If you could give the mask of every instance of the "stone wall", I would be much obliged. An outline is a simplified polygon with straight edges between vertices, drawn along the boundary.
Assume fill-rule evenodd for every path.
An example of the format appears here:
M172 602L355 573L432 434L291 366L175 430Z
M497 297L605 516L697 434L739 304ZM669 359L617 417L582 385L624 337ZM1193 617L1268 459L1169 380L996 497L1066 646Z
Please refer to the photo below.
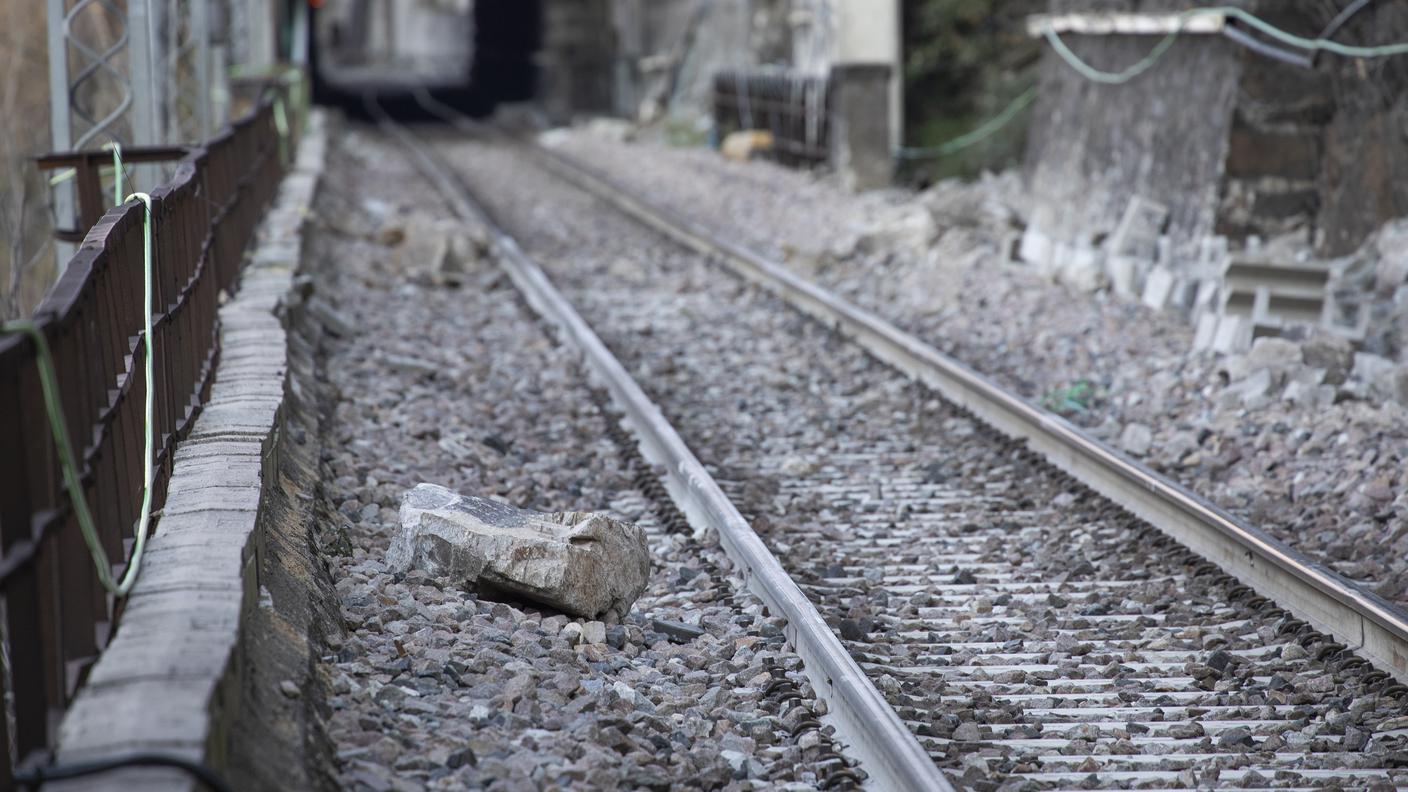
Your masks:
M1324 255L1339 255L1357 248L1367 235L1390 219L1408 214L1408 55L1368 61L1344 59L1329 55L1321 59L1321 71L1326 74L1334 104L1333 115L1324 128L1322 140L1323 159L1319 176L1321 203L1318 214L1319 248ZM1408 4L1396 2L1369 3L1335 38L1343 43L1366 45L1408 41Z
M1032 198L1030 221L1036 236L1050 239L1049 249L1094 246L1115 228L1132 196L1155 200L1170 209L1166 229L1175 268L1192 266L1206 234L1225 234L1236 247L1252 235L1264 238L1295 230L1308 230L1319 255L1338 256L1354 250L1385 221L1408 212L1408 57L1362 60L1323 54L1311 69L1280 63L1213 34L1182 37L1151 71L1122 86L1102 85L1082 78L1048 49L1042 64L1041 94L1035 108L1025 168ZM1408 4L1382 3L1367 6L1333 37L1344 43L1364 45L1408 41ZM1138 61L1158 42L1154 36L1067 36L1066 41L1077 54L1096 67L1116 72ZM1239 3L1288 32L1316 37L1339 8L1316 0L1263 0ZM1166 11L1188 7L1188 3L1084 0L1052 0L1052 11Z

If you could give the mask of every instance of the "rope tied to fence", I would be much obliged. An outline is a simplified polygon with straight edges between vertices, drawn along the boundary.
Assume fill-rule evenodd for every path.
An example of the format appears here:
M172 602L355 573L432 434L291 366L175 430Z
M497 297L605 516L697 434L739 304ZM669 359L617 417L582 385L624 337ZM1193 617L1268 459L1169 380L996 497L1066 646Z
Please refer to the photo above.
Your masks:
M153 290L152 204L149 194L138 192L127 196L123 203L136 199L144 203L144 300L145 398L143 488L141 511L132 555L120 580L114 580L110 561L102 545L83 487L67 427L64 421L53 356L44 333L35 321L19 320L0 324L0 334L27 334L35 345L40 384L52 440L57 451L65 487L82 534L96 568L98 579L105 589L119 597L125 597L135 585L150 525L154 460L154 387ZM121 156L115 148L115 159Z

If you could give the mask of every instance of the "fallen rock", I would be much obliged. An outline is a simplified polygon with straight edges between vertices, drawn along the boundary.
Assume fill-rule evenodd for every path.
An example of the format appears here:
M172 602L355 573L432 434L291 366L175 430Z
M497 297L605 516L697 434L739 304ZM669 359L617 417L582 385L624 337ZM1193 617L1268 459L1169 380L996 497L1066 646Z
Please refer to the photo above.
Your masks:
M1304 361L1301 347L1294 342L1278 337L1262 337L1254 340L1250 351L1246 356L1246 363L1250 371L1256 371L1262 369L1284 369L1300 366Z
M1302 346L1302 352L1305 364L1311 367L1325 370L1324 383L1328 385L1339 385L1344 383L1353 368L1354 360L1354 348L1350 341L1342 337L1325 334L1321 334L1308 339Z
M1390 400L1408 404L1408 366L1399 365L1384 357L1367 353L1355 353L1352 378L1364 383L1373 397L1380 400Z
M1128 453L1137 457L1142 457L1148 454L1152 446L1153 436L1150 428L1142 424L1130 423L1124 429L1120 438L1120 446Z
M601 514L581 512L542 513L518 509L495 501L462 495L437 485L420 484L403 495L400 511L401 528L387 552L387 565L393 573L421 569L454 585L506 591L572 614L591 618L624 617L647 585L651 562L644 532L636 526Z
M394 249L398 268L406 273L423 273L435 280L458 284L460 277L488 254L490 241L487 229L478 224L418 212L388 221L378 235L379 242Z
M920 257L927 250L937 234L937 227L931 214L920 207L885 207L868 221L854 227L857 251L871 253L897 253L903 256Z

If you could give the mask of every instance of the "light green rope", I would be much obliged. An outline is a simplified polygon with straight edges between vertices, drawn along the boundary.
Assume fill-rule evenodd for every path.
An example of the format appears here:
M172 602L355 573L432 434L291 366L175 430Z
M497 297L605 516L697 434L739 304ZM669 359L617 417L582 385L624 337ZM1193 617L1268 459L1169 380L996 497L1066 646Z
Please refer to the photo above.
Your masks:
M151 517L152 482L154 477L154 344L153 321L153 227L152 202L149 193L137 192L126 197L127 202L137 198L145 205L143 249L144 253L145 387L145 437L143 495L139 523L135 532L136 541L132 556L122 582L114 592L118 596L125 596L134 584L139 570Z
M1087 79L1106 84L1123 84L1146 72L1165 55L1182 32L1181 23L1192 17L1206 15L1219 15L1241 21L1272 38L1290 46L1309 51L1325 51L1352 58L1375 58L1408 54L1408 43L1365 47L1341 44L1327 39L1301 37L1280 29L1241 8L1222 6L1190 9L1179 14L1180 27L1164 36L1146 57L1120 72L1104 71L1091 66L1074 53L1049 24L1041 31L1055 52L1075 70Z
M1076 55L1049 25L1044 31L1045 37L1057 54L1086 79L1105 84L1123 84L1142 74L1154 66L1172 46L1180 34L1177 30L1166 35L1144 59L1119 72L1107 72L1091 66Z
M1017 97L1000 113L971 131L937 146L928 148L900 147L895 154L902 159L914 159L937 158L951 155L981 142L1002 129L1008 124L1024 109L1034 101L1038 93L1037 86L1032 86Z
M102 545L82 486L69 435L63 417L52 353L44 335L33 321L14 321L0 324L0 333L22 333L30 336L36 347L36 357L40 383L52 439L58 453L65 485L83 537L96 567L99 580L105 589L119 597L125 597L135 585L150 523L154 453L154 381L152 289L152 222L151 199L146 193L135 193L127 199L138 198L145 204L144 239L145 272L144 297L146 366L144 481L141 514L134 551L120 582L113 579L112 566Z

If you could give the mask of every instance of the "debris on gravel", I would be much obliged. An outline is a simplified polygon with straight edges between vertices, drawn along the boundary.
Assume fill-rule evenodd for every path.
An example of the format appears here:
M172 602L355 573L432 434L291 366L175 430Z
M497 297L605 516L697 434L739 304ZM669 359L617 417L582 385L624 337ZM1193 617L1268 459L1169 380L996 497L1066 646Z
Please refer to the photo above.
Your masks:
M577 616L618 624L648 584L651 564L645 533L634 524L591 512L538 513L486 499L462 495L437 485L421 483L403 495L400 510L400 531L393 539L385 561L394 574L420 568L446 584L487 593L508 592Z
M553 342L490 259L467 260L456 282L431 279L432 264L400 256L395 239L361 231L403 224L412 211L434 211L429 190L391 144L353 128L340 140L342 168L330 171L315 208L321 230L310 239L315 293L340 330L320 352L324 403L320 549L337 583L349 639L324 660L340 784L347 790L494 789L652 789L801 790L822 787L847 765L819 701L778 625L719 548L671 528L679 517L640 488L654 473L612 439L619 425L600 394L589 389L574 352ZM566 615L514 597L493 597L442 581L419 569L396 573L386 563L401 494L424 481L544 513L586 509L634 523L646 532L652 563L648 584L629 615L616 625Z
M847 195L828 179L762 162L733 163L708 150L614 143L573 130L555 135L554 146L726 236L769 253L793 269L895 323L1034 402L1053 408L1115 447L1127 436L1140 451L1148 429L1147 464L1393 602L1408 607L1408 401L1408 366L1323 334L1285 339L1244 357L1193 353L1193 330L1182 318L1109 293L1080 291L1010 261L1026 215L1020 175L1010 172L967 183L945 181L921 193L894 191ZM1408 305L1402 264L1387 277L1377 268L1377 290ZM1403 258L1379 251L1389 264Z

